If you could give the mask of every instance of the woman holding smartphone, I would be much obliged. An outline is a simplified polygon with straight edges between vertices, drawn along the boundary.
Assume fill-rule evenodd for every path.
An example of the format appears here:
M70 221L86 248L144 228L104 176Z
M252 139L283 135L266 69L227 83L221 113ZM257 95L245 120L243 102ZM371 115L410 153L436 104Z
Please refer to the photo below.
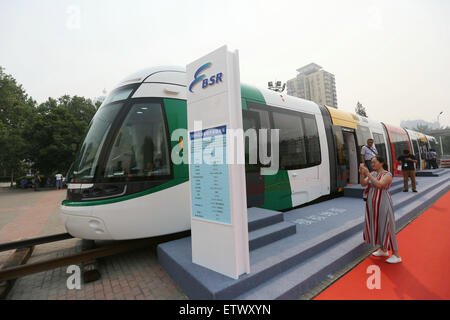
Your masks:
M373 246L380 246L380 249L373 253L374 256L381 257L389 257L389 250L393 251L392 256L385 261L388 263L398 263L402 261L398 251L398 247L395 230L395 219L392 200L389 190L392 182L392 174L387 171L387 166L384 159L378 155L371 160L371 164L374 171L370 173L367 167L362 163L360 167L361 183L362 186L369 186L368 195L366 203L366 207L365 224L363 234L365 242Z

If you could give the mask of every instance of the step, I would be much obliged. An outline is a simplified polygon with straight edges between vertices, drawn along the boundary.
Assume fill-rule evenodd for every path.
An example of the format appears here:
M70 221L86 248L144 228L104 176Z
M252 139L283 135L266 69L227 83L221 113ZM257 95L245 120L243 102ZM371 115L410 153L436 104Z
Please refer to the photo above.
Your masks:
M248 231L250 232L262 228L284 221L284 217L283 213L276 211L269 210L260 208L256 208L252 207L247 209L248 215Z
M407 193L401 193L397 195L397 199L401 198L395 202L394 205L394 212L414 201L416 199L421 199L426 196L426 194L441 186L446 185L447 185L450 180L450 176L443 179L440 181L438 185L434 184L418 188L418 192L416 193L409 192Z
M363 242L361 229L349 236L315 255L309 259L277 275L271 279L237 297L236 300L263 300L286 299L297 299L302 295L308 292L319 284L329 276L335 272L340 270L359 256L371 248ZM419 212L436 201L449 190L450 186L447 182L447 184L434 189L436 192L425 195L426 199L417 199L401 210L401 212L396 213L396 222L398 227L409 221Z
M331 246L313 257L279 274L273 278L257 287L235 298L237 300L264 300L287 299L295 300L318 285L329 276L342 268L370 249L368 245L361 241L362 237L360 232L358 232L340 242Z
M437 177L443 174L445 169L441 168L439 169L430 169L419 171L416 172L416 176L432 176Z
M346 197L361 198L363 197L363 193L366 188L358 184L359 185L354 185L345 187L344 190L344 196ZM392 195L399 192L403 190L403 178L399 178L395 177L391 185L390 191ZM410 178L407 184L411 187L412 184ZM416 182L417 186L419 184L417 180Z
M158 245L158 259L161 265L171 277L181 288L190 299L232 299L258 286L282 272L297 265L341 240L360 229L363 222L362 219L333 230L329 233L303 243L295 243L292 236L257 249L250 251L251 273L242 275L239 279L235 280L203 267L192 263L192 253L190 237Z
M249 232L249 249L252 250L262 247L271 243L292 235L296 233L296 225L292 223L288 222L282 222L272 225Z
M400 192L403 192L404 188L404 187L403 183L400 184L390 188L390 190L391 196ZM408 187L409 192L412 192L412 184L409 180ZM416 189L419 184L417 182L419 181L416 181Z
M292 291L299 297L299 289L305 290L324 278L331 271L342 267L362 251L367 249L358 246L364 245L361 232L364 222L364 214L353 219L319 235L307 240L299 241L300 234L290 236L251 251L250 255L251 273L243 275L237 280L232 279L192 263L190 237L158 245L158 258L162 266L174 280L191 299L224 299L243 298L268 286L275 281L280 281L292 286L276 297L287 298ZM393 197L396 219L400 224L410 219L418 212L437 199L450 189L449 178L431 183L436 178L424 178L424 189L416 194L410 193L398 194ZM312 264L317 272L294 284L282 276L298 268L309 263L308 261L317 258L316 262ZM346 252L349 243L345 244L342 249L332 251L338 256L331 256L330 248L346 241L350 239L355 235L359 240L350 251ZM332 262L321 266L319 261L330 261ZM286 288L281 286L278 282L277 287ZM302 271L307 275L307 269ZM298 280L302 278L297 275Z

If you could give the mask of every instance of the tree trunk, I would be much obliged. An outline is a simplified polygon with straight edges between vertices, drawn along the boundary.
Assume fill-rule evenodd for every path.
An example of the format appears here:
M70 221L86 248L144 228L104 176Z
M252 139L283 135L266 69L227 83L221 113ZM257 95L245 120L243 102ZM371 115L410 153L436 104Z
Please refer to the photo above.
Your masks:
M12 188L13 187L14 177L14 170L11 170L11 180L10 187Z

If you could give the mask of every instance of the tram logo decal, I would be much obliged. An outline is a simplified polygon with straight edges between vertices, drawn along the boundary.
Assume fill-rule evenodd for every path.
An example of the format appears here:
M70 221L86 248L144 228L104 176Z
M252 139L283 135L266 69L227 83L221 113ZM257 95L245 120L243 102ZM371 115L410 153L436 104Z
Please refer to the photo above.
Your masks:
M223 82L223 73L218 73L206 79L206 75L202 74L201 73L212 66L212 63L208 62L200 67L195 73L194 75L194 79L190 85L189 87L189 91L193 93L193 89L195 85L196 85L200 82L202 82L202 89L206 89L207 87L212 86L220 82Z

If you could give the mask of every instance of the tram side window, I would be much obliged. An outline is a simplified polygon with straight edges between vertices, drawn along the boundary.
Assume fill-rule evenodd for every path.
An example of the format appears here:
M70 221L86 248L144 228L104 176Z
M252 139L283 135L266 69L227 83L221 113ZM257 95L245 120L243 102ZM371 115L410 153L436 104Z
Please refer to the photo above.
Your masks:
M373 133L374 139L374 143L379 155L383 157L386 161L387 160L386 147L386 146L383 135L378 133Z
M441 150L439 145L436 139L433 138L433 139L428 138L429 142L430 149L433 149L437 152L440 157L441 155Z
M288 111L278 108L268 106L247 101L248 110L243 110L244 130L255 127L259 129L268 129L267 135L267 148L268 156L271 156L271 142L270 129L279 129L279 158L280 170L289 170L300 169L320 165L321 159L320 141L317 123L314 115L298 112ZM246 161L249 150L246 142ZM258 166L263 166L259 162Z
M370 131L368 127L359 125L360 126L357 126L356 132L359 148L360 151L362 147L367 144L367 140L372 138L371 137Z
M312 166L321 164L321 159L320 140L316 121L314 116L305 114L304 113L303 117L305 128L305 136L307 153L307 163Z
M415 140L412 140L413 149L416 156L419 156L423 158L421 159L425 159L424 156L427 149L425 144L418 139L413 139Z
M405 136L402 135L397 133L392 133L393 142L394 146L394 151L397 158L402 155L404 150L409 150L407 141Z
M290 113L274 112L273 113L274 128L280 129L279 136L279 144L280 166L280 170L291 170L301 168L307 166L307 161L304 135L304 130L301 117Z
M258 104L251 102L247 102L248 107L248 111L244 110L243 113L244 127L244 131L250 128L254 128L257 129L256 135L257 133L258 146L253 146L252 152L256 152L255 147L258 151L257 153L258 165L260 167L270 167L271 164L263 165L259 162L259 148L261 147L259 137L260 134L259 129L267 129L266 148L267 157L271 157L271 133L270 116L267 105ZM246 163L248 164L247 160L248 156L248 151L250 151L248 144L250 138L245 138L246 146Z
M243 128L245 136L244 135L245 149L245 162L248 170L250 168L258 169L258 134L260 127L260 117L258 112L246 110L243 110Z
M116 137L106 165L105 178L119 178L124 177L131 178L158 177L170 175L170 162L165 124L160 103L135 103L131 108Z

